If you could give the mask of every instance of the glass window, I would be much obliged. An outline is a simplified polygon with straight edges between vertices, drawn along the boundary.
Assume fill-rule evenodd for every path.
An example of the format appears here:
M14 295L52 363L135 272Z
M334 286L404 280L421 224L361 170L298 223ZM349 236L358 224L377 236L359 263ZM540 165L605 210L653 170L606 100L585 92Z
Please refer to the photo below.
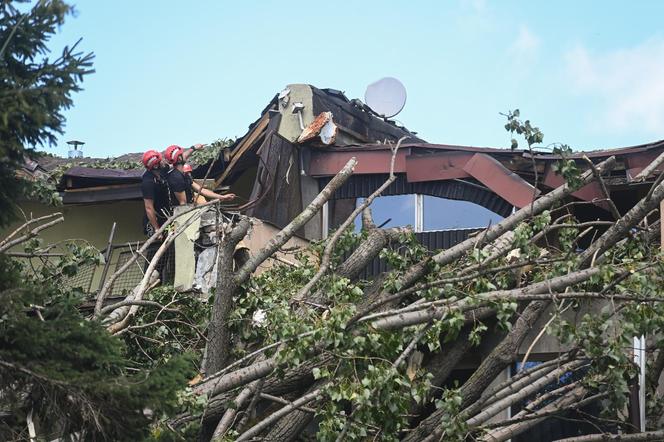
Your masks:
M387 228L391 227L414 226L415 222L415 195L396 195L394 196L384 196L376 198L370 206L375 224ZM356 230L360 230L361 226L361 215L355 220ZM364 198L358 198L357 203L359 206L364 200Z
M423 203L423 227L424 231L485 227L490 224L493 225L501 221L503 217L479 205L466 201L460 201L441 198L425 195Z

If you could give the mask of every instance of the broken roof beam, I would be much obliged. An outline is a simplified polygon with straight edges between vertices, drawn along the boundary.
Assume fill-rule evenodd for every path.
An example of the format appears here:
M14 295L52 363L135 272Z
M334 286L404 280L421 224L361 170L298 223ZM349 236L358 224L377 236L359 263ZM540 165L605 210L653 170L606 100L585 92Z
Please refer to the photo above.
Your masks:
M473 157L474 153L470 152L458 152L450 151L440 153L414 154L406 157L406 170L408 182L422 182L442 180L468 178L471 175L463 169L469 160Z
M215 189L219 186L228 175L232 172L234 167L239 160L254 144L266 132L270 119L270 115L266 111L253 127L238 143L231 153L231 158L230 162L226 167L222 174L215 182Z
M664 172L664 152L663 152L653 160L647 165L641 165L642 167L640 171L635 176L632 181L637 182L641 182L646 180L655 173L660 173ZM628 158L628 163L630 167L628 170L628 180L630 180L633 172L638 171L638 166L634 165L634 161Z
M610 210L608 202L604 200L606 198L599 183L595 181L592 181L575 192L571 195L583 201L593 202L597 206L609 211ZM542 184L550 188L556 188L564 184L565 182L564 178L553 170L551 163L547 166Z
M338 151L328 151L312 150L311 157L307 171L307 175L315 177L330 176L334 176L340 171L350 158L355 157L357 160L357 164L354 170L354 174L384 174L390 172L391 151L387 150L375 151L358 151L356 150L348 152ZM396 156L394 170L395 173L406 173L406 156L410 153L408 149L400 149Z
M498 195L516 207L521 208L529 204L539 195L540 191L522 178L508 169L497 160L488 155L476 152L463 168L469 175L476 179Z

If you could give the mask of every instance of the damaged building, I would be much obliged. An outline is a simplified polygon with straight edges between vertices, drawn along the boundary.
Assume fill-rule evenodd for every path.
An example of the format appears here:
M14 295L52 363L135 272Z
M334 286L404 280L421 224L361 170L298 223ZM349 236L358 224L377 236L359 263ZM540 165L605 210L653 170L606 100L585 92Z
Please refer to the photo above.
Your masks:
M235 203L223 207L229 213L243 213L252 218L252 230L241 247L251 253L258 250L302 212L352 157L358 161L352 175L332 196L319 211L284 247L302 249L311 241L323 239L352 213L359 203L385 182L391 171L392 147L401 140L394 164L395 180L374 204L374 219L381 226L411 226L418 241L431 251L450 248L561 185L564 181L555 168L561 155L534 150L433 144L394 122L378 116L357 100L350 100L340 91L293 83L272 98L246 133L208 163L194 165L193 177L212 189L226 188L240 197ZM144 238L140 222L144 212L140 185L143 168L120 169L79 165L66 168L57 184L64 203L65 222L46 233L54 238L84 238L101 250L106 259L103 265L81 270L71 282L93 296L103 285L105 276L113 273L133 255ZM599 162L613 156L617 164L607 176L578 189L566 202L577 221L616 221L646 195L657 177L664 172L664 141L636 146L574 153L566 157L581 170L589 170ZM184 290L195 288L207 292L214 284L216 219L210 211L189 233L175 240L175 268L170 282ZM529 352L533 361L545 360L564 349L553 337L528 336L519 352ZM46 158L25 162L24 176L44 180L54 168L68 165L65 160ZM141 280L143 268L140 264L116 281L108 299L122 297ZM466 355L457 369L456 379L463 379L465 370L472 372L495 342L488 339L476 353ZM387 263L377 257L359 274L360 279L370 279L389 269ZM53 210L27 201L22 209L37 216ZM274 259L292 265L288 254L278 254ZM118 160L135 162L141 154L130 154ZM544 314L534 328L542 329L550 315ZM509 368L500 377L510 377ZM661 211L650 216L658 220Z
M430 250L449 248L564 182L554 169L560 157L551 153L514 149L462 146L429 143L395 122L377 116L359 100L349 100L341 91L294 83L286 87L269 102L245 135L238 139L215 160L194 166L192 176L210 188L225 187L240 198L226 209L250 215L262 228L254 227L256 241L248 245L250 249L259 247L300 213L352 156L359 161L352 177L338 190L320 212L297 233L298 244L323 238L349 215L360 201L381 185L390 172L391 145L404 138L395 162L396 180L374 204L377 224L386 225L411 225L419 241ZM111 246L116 252L111 265L118 266L136 248L127 245L144 240L140 219L144 216L140 184L143 168L120 169L103 166L103 159L85 159L69 168L70 160L51 157L25 163L23 175L35 179L45 179L57 168L66 168L57 184L63 201L64 223L46 232L47 238L83 238L101 250L107 248L110 229L116 223ZM574 215L580 220L611 220L630 209L645 193L663 166L651 163L664 151L664 141L638 146L576 153L571 156L581 170L588 168L588 159L597 162L614 155L618 162L603 188L595 181L574 193L575 200L593 203L574 206ZM98 290L101 268L78 275L77 280L89 293ZM23 210L36 216L52 212L51 208L25 201ZM387 269L385 263L376 258L361 276L369 277ZM138 153L115 158L112 164L139 162ZM141 275L136 271L117 291L128 289ZM450 223L449 218L459 214L466 214L460 221ZM394 207L404 207L406 213L396 217ZM615 203L609 205L607 191ZM646 177L641 173L651 164ZM381 217L381 205L386 215Z

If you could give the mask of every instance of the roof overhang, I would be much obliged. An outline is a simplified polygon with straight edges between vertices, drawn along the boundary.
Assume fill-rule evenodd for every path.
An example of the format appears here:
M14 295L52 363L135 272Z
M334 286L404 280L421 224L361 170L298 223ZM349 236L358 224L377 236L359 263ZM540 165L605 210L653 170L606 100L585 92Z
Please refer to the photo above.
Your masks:
M433 144L429 143L412 143L403 145L395 157L394 173L405 174L405 179L410 183L422 183L452 180L475 180L518 209L528 204L541 192L550 190L564 184L564 179L554 171L554 165L563 157L556 155L519 150ZM309 161L305 166L306 174L320 178L334 176L353 156L358 161L354 176L389 174L392 154L390 144L355 144L313 149ZM617 166L606 180L609 190L641 185L641 181L635 182L635 177L664 153L664 141L633 147L574 153L566 158L574 160L582 171L588 168L588 159L596 163L610 156L616 156ZM600 185L595 181L574 192L573 196L583 201L590 201L607 211L608 207ZM649 172L649 181L664 171L664 164L658 164Z

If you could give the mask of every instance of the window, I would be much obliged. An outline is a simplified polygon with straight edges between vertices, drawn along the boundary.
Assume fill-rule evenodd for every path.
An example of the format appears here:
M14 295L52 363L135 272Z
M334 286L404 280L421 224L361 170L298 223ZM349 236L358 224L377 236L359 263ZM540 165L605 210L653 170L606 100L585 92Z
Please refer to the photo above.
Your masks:
M418 231L432 231L456 229L480 228L495 224L501 221L503 217L479 205L466 201L460 201L425 195L418 195L410 194L406 195L385 196L376 198L371 206L373 216L375 224L387 228L391 227L412 226ZM361 230L361 216L355 220L356 230ZM365 199L358 198L356 204L361 204ZM421 203L421 209L418 204L418 199ZM418 210L421 210L420 215L418 217Z
M370 206L372 212L374 223L385 228L407 226L415 226L415 199L413 195L396 195L394 196L384 196L376 198ZM355 220L356 230L361 230L361 215ZM364 198L357 198L357 206L364 202Z
M423 230L428 231L469 228L485 227L490 224L493 225L501 221L503 217L479 205L466 201L459 201L423 195Z

